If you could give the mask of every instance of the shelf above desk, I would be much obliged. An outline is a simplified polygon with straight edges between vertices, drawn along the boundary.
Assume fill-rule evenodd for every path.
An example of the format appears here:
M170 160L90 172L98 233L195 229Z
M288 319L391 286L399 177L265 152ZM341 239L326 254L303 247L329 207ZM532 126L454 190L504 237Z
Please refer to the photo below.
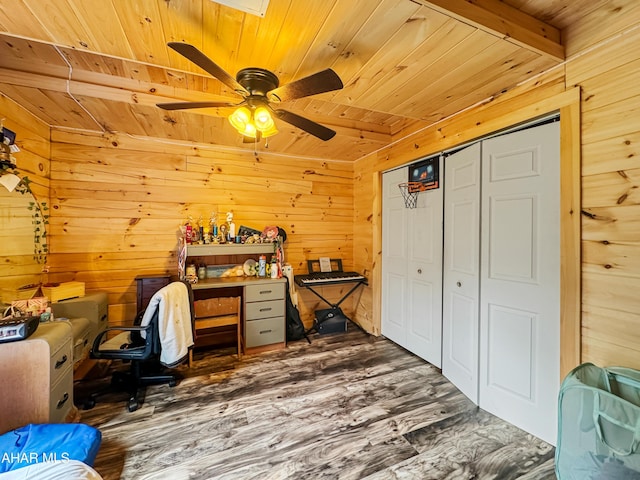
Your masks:
M275 248L273 243L236 244L196 244L187 246L187 256L203 256L226 255L248 255L266 253L273 253Z

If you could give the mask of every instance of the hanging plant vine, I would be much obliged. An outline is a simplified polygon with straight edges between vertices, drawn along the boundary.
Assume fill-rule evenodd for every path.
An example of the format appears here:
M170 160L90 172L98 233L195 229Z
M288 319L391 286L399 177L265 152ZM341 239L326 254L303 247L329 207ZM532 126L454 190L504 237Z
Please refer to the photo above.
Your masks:
M49 216L48 212L49 208L46 202L30 201L28 208L31 213L34 233L34 260L39 263L45 264L48 252L48 247L46 226L49 222ZM30 194L35 199L30 186L31 180L27 177L23 177L20 183L16 186L16 190L22 194Z
M45 264L47 258L48 250L47 233L46 226L49 223L48 204L44 202L30 201L27 208L31 213L33 229L34 251L33 257L36 262L40 264ZM15 187L15 191L24 195L28 194L35 199L35 196L30 186L31 180L25 175ZM7 173L17 174L12 163L2 161L0 167L0 175Z

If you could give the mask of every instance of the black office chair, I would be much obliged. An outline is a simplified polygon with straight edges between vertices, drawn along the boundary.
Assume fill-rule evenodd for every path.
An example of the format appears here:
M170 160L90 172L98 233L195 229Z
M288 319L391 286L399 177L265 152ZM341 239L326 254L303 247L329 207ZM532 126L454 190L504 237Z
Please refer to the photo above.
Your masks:
M143 403L147 385L167 384L172 387L178 385L180 375L167 373L165 369L177 366L188 359L188 349L186 355L175 358L169 363L163 362L163 335L167 328L162 326L163 316L171 317L170 327L182 329L191 333L191 342L189 349L193 343L193 327L195 320L193 301L193 292L188 282L173 282L159 290L153 295L145 312L139 312L132 327L114 327L104 330L94 341L90 356L96 359L121 360L131 363L129 371L117 371L113 373L110 388L99 392L92 393L84 403L85 410L94 407L98 396L114 391L125 391L129 394L128 409L132 413ZM105 342L105 336L114 331L122 332ZM184 302L188 302L188 310L185 306ZM185 318L187 310L190 314ZM188 329L186 324L181 322L188 322ZM184 347L186 340L182 342Z

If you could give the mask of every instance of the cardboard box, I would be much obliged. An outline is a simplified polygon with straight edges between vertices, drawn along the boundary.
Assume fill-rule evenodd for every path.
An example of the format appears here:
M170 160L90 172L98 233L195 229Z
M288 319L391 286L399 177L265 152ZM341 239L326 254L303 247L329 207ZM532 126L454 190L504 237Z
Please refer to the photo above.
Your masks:
M49 298L50 302L56 302L62 300L79 297L83 297L85 294L85 282L80 282L72 281L70 282L64 282L54 286L43 286L42 289L44 295Z

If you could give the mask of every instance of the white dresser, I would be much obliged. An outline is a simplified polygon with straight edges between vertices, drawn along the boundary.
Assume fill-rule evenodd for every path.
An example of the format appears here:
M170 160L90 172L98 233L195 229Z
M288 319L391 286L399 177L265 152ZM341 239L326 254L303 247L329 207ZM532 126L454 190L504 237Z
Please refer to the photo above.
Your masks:
M77 412L73 402L73 341L71 325L67 322L58 322L40 323L35 333L25 340L0 344L0 383L2 391L0 395L0 434L29 423L60 423L76 420Z

